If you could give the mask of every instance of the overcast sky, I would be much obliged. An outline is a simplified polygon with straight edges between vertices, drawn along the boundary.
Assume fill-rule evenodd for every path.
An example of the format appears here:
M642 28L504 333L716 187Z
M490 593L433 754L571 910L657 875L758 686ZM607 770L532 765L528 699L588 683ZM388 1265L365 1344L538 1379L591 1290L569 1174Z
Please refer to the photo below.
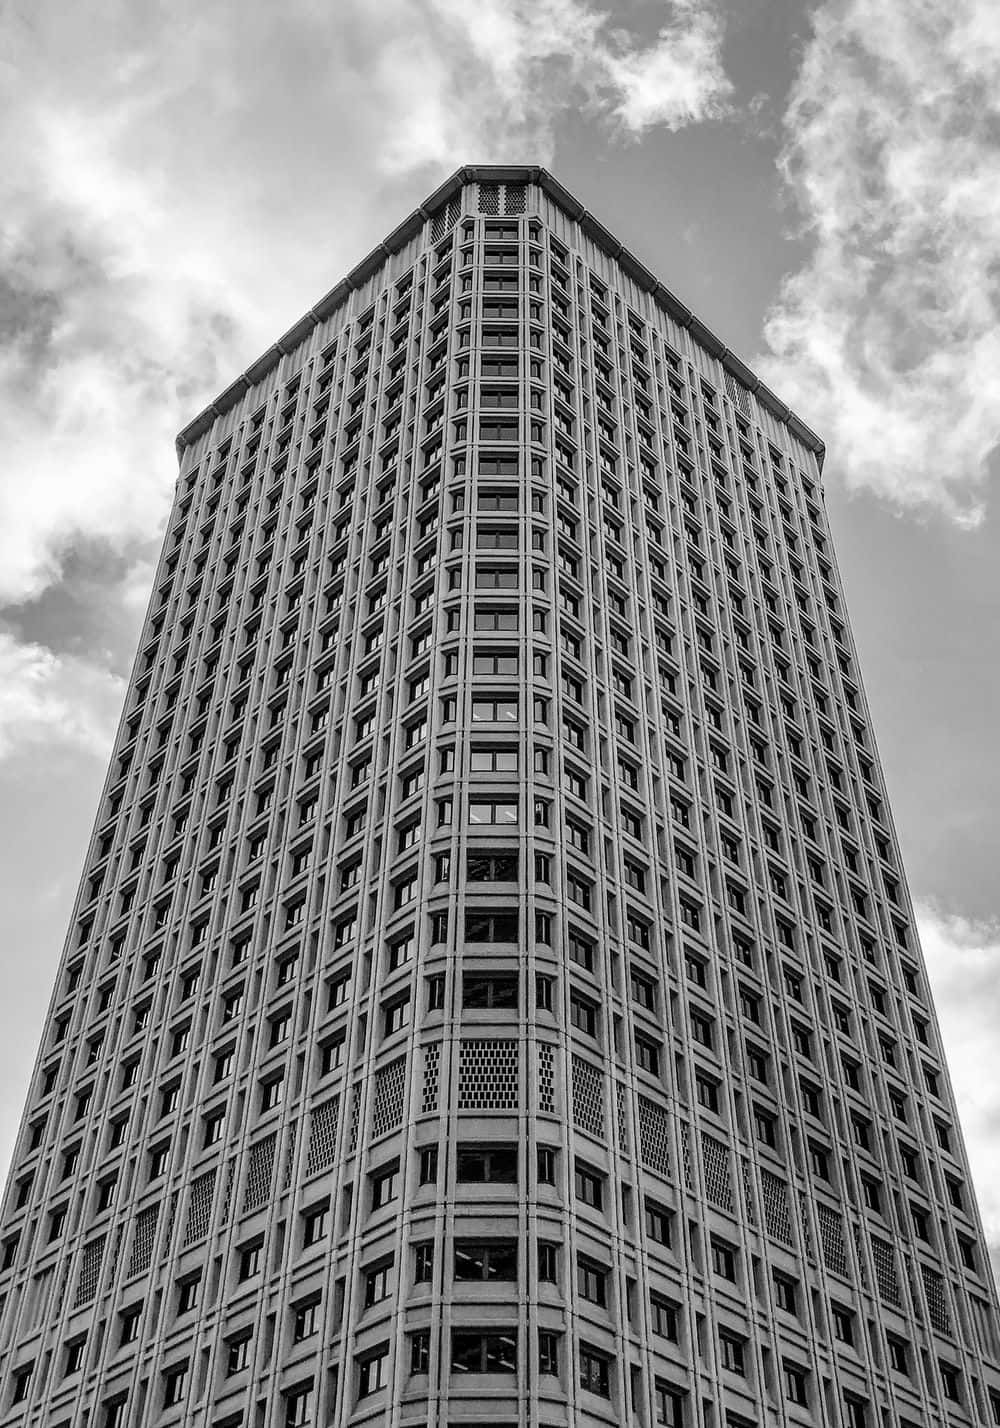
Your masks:
M1000 862L998 441L1000 437L1000 6L993 0L628 0L607 9L577 0L80 0L7 0L0 13L0 902L4 940L0 1030L0 1167L9 1158L172 493L175 433L462 162L543 163L826 439L828 506L987 1229L1000 1260Z

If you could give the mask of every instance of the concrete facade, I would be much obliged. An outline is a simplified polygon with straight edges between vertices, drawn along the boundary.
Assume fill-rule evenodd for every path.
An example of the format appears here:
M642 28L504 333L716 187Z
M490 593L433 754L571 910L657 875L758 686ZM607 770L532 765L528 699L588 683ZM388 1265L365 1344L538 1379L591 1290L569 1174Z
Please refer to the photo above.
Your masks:
M0 1232L0 1413L5 1424L70 1428L165 1424L561 1428L565 1425L922 1425L1000 1423L1000 1334L993 1286L824 511L821 442L544 170L462 169L180 436L176 500L25 1115Z

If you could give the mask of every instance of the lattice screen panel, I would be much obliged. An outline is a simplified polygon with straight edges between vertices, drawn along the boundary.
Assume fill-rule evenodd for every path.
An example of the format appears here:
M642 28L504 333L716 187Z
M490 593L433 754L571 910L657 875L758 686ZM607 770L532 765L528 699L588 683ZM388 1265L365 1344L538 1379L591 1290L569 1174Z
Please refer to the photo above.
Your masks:
M511 1040L476 1039L461 1041L459 1051L459 1081L458 1110L512 1110L518 1107L519 1067L518 1042Z
M670 1174L669 1119L665 1110L644 1096L639 1095L637 1101L639 1147L642 1161L649 1168L666 1177Z
M406 1056L404 1055L383 1067L376 1074L371 1133L373 1138L378 1138L402 1125L406 1080Z
M188 1207L187 1221L181 1248L185 1248L207 1235L210 1227L212 1206L217 1175L217 1168L213 1167L193 1181L191 1186Z
M310 1134L306 1160L306 1175L310 1176L333 1165L336 1158L336 1148L339 1119L340 1100L339 1096L314 1108L311 1117Z
M603 1076L599 1069L593 1066L583 1058L573 1055L572 1060L572 1106L574 1123L581 1129L600 1139L604 1137Z

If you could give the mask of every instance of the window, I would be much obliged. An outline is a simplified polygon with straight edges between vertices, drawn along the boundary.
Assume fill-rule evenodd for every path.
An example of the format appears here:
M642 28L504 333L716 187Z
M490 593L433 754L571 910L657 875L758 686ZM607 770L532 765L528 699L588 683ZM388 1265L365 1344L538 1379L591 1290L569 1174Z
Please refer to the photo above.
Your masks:
M358 1397L365 1397L385 1387L388 1381L389 1345L385 1345L359 1360L359 1378Z
M683 1428L684 1420L684 1395L682 1391L657 1381L654 1388L654 1402L657 1425L665 1425L669 1428Z
M518 1003L518 972L470 973L466 972L463 977L463 1008L478 1009L482 1008L517 1009Z
M938 1364L942 1387L945 1397L952 1401L961 1401L960 1382L959 1370L954 1366L939 1359Z
M433 1276L434 1248L432 1241L415 1245L414 1260L414 1279L416 1283L431 1283Z
M546 1146L538 1146L536 1154L536 1175L538 1184L555 1185L556 1152L554 1148Z
M164 1371L164 1390L163 1401L165 1409L174 1406L182 1402L185 1390L188 1366L186 1361L180 1364L170 1367Z
M318 1313L320 1300L316 1299L311 1299L303 1303L293 1306L292 1332L293 1342L297 1344L311 1337L318 1330Z
M65 1373L67 1376L78 1372L83 1368L85 1360L86 1342L86 1335L81 1335L69 1341L66 1347Z
M365 1308L371 1307L389 1296L392 1285L391 1278L392 1260L390 1259L365 1272Z
M518 912L502 912L470 911L466 913L464 934L466 942L479 943L517 942L519 937L518 920Z
M610 1398L610 1359L605 1355L585 1344L581 1343L579 1349L579 1381L581 1389L606 1398Z
M517 1373L517 1329L490 1332L453 1330L451 1348L451 1371L456 1374L475 1373Z
M117 1395L112 1399L106 1400L103 1406L104 1410L102 1422L103 1428L124 1428L126 1420L127 1399L126 1395Z
M428 1373L430 1365L430 1330L420 1330L410 1335L411 1346L410 1365L410 1375Z
M142 1301L128 1305L119 1312L120 1329L119 1338L119 1345L124 1346L138 1341L143 1306Z
M577 1030L591 1037L596 1036L597 1026L597 1006L572 990L570 996L570 1017L572 1026Z
M399 1164L398 1160L371 1174L371 1210L379 1209L396 1197L399 1172Z
M466 874L467 881L472 882L499 881L518 881L518 856L517 852L477 853L470 852L467 857Z
M736 1252L733 1247L720 1240L713 1238L710 1245L711 1263L713 1272L720 1277L732 1281L736 1281Z
M26 1401L29 1393L31 1379L34 1367L34 1361L22 1366L13 1371L13 1389L11 1399L12 1404L16 1405Z
M304 1428L313 1421L312 1406L312 1390L311 1385L307 1384L284 1391L285 1405L284 1428Z
M457 1149L456 1162L456 1179L458 1183L494 1183L517 1184L518 1174L517 1145L502 1144L476 1147L460 1143Z
M263 1253L263 1241L256 1241L241 1248L239 1252L239 1281L244 1281L256 1275L261 1270Z
M315 1244L325 1236L327 1230L328 1214L328 1204L324 1203L307 1209L302 1212L303 1226L303 1247L309 1247Z
M854 1313L849 1309L836 1303L831 1303L831 1318L835 1337L841 1342L848 1345L854 1345Z
M197 1306L199 1294L200 1280L200 1274L188 1276L180 1281L178 1287L178 1294L177 1311L178 1315L190 1312Z
M722 1368L741 1376L745 1376L744 1341L741 1337L721 1329L719 1337L720 1360Z
M801 1406L805 1406L808 1400L807 1389L807 1374L805 1370L787 1361L782 1362L782 1379L785 1395L791 1403Z
M577 1262L577 1288L580 1295L585 1299L602 1307L606 1306L607 1298L606 1285L607 1271L593 1261L581 1256Z
M907 1375L909 1371L908 1358L909 1345L906 1341L892 1334L887 1334L887 1343L890 1366L895 1371Z
M518 822L518 804L516 800L476 800L470 799L468 807L469 824L474 826L489 825L497 825L516 826Z
M659 1294L651 1291L650 1298L651 1325L653 1333L673 1342L678 1341L678 1324L677 1305Z
M772 1277L775 1305L791 1315L797 1315L797 1281L779 1271L773 1270Z
M652 1240L667 1247L671 1245L671 1212L646 1199L644 1203L644 1222L647 1236Z
M454 1275L456 1280L469 1281L516 1281L518 1276L518 1248L516 1240L503 1240L476 1242L463 1240L455 1242Z
M554 1243L539 1241L537 1248L537 1264L538 1278L540 1282L557 1283L558 1246Z
M591 1170L577 1162L574 1169L574 1188L577 1198L584 1204L598 1210L603 1208L603 1176Z

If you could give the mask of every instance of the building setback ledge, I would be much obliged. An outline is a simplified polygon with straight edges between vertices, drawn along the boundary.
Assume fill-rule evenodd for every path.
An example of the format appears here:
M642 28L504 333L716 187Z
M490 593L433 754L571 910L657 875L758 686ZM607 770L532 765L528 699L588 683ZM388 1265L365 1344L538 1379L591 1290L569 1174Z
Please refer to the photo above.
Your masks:
M826 445L794 412L766 387L754 373L571 194L545 168L530 166L465 166L458 169L270 348L178 434L176 441L178 459L220 417L224 415L275 367L282 357L296 348L384 264L420 232L424 224L470 183L534 183L581 228L597 247L619 264L626 274L709 353L808 449L813 451L822 470Z

